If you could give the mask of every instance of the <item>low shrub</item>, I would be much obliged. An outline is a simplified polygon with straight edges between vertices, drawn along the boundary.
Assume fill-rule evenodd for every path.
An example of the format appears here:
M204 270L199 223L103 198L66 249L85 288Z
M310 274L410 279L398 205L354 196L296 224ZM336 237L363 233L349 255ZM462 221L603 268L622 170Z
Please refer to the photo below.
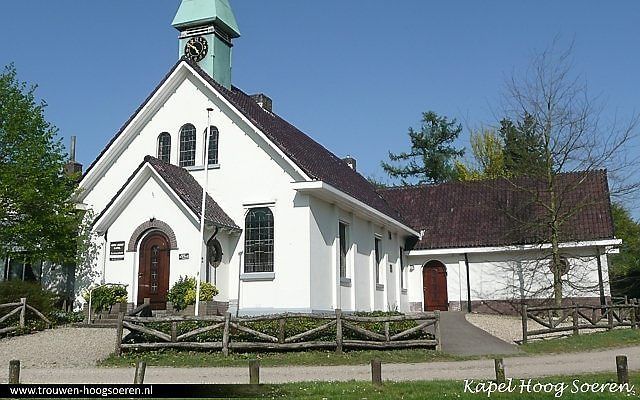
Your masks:
M43 289L39 283L27 282L20 280L11 280L0 283L0 304L15 303L20 302L20 298L26 298L28 304L46 315L50 314L57 299L57 295L50 291Z
M179 311L185 309L187 306L195 304L196 300L196 280L194 277L180 276L177 282L170 289L167 296L167 300L172 303L175 309ZM200 295L200 301L211 301L219 292L215 286L207 282L201 282Z
M110 285L108 286L102 286L93 290L91 296L91 301L92 307L95 312L99 312L104 310L108 310L110 306L119 303L127 302L128 293L125 285ZM82 296L88 304L89 301L89 292L87 292Z
M83 311L73 311L69 312L61 310L57 310L52 312L49 316L49 318L53 324L57 326L75 323L83 322L85 316Z

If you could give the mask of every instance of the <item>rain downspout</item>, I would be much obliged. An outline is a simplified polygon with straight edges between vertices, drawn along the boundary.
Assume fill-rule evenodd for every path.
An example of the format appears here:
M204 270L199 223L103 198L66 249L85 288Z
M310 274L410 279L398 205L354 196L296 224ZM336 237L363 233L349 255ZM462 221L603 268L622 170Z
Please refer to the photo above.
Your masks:
M467 293L467 312L470 313L472 312L471 294L470 283L470 269L468 255L467 253L464 254L465 258L466 273Z

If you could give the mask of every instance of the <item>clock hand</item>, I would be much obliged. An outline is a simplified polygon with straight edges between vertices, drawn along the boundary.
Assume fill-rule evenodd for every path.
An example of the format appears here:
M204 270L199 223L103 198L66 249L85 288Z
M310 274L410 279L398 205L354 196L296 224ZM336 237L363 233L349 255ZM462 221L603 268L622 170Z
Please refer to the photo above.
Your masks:
M192 44L190 43L188 43L187 46L188 47L192 49L197 53L199 53L199 49Z

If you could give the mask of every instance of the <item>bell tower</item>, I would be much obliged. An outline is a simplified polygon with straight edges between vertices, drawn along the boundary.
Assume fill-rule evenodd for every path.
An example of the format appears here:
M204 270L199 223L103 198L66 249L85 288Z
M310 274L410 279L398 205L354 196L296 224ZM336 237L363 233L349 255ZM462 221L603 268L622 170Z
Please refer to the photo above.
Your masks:
M182 0L172 24L179 32L179 57L185 56L195 62L215 80L227 88L231 88L232 55L233 39L240 37L239 29L234 15L228 0Z

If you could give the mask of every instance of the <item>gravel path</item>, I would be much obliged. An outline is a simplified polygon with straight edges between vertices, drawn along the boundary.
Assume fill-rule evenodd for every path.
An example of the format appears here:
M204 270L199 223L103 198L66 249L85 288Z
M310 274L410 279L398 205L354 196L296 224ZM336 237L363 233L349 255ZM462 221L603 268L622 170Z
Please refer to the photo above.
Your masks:
M521 317L516 316L481 314L472 314L465 314L467 321L479 328L509 343L520 342L522 339L522 324ZM572 332L554 333L541 335L537 335L536 338L555 338L570 335ZM544 329L545 327L530 319L528 321L528 330ZM600 331L603 329L581 329L579 333L592 333ZM557 326L563 327L572 325L572 321L570 317L569 319Z
M513 357L504 359L507 376L521 378L531 378L555 375L576 375L585 373L606 372L615 374L615 355L626 354L629 358L629 369L635 371L640 369L640 346L594 352L563 354L528 357ZM399 381L447 379L461 380L466 379L491 379L495 377L493 359L452 362L440 362L413 364L384 364L382 369L383 379ZM134 368L92 368L25 368L20 375L23 383L129 383L133 380ZM371 379L371 371L368 365L356 366L322 366L262 367L260 373L262 383L276 383L310 381L341 381L356 380L365 381ZM248 383L248 368L170 368L148 367L145 378L145 383ZM6 382L8 378L7 368L0 368L0 383Z
M469 313L465 315L468 322L485 331L509 343L522 340L522 325L521 318L517 316L478 314ZM533 321L529 321L529 329L539 329L540 325Z
M34 334L15 337L0 340L0 370L4 370L11 359L19 359L23 368L94 367L98 360L105 358L113 351L115 342L116 329L106 328L79 328L65 327L39 332Z

